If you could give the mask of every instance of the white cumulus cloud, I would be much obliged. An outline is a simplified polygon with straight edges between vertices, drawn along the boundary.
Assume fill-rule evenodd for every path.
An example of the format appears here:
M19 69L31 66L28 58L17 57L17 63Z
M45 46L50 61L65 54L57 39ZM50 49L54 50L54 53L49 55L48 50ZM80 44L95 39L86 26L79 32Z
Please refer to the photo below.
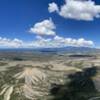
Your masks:
M61 7L57 7L59 6L55 3L54 2L49 4L49 5L48 9L51 14L51 12L55 12L55 11L61 16L65 18L69 18L78 20L82 20L89 21L94 19L95 18L100 18L100 5L96 5L94 1L90 0L65 0L65 5L64 3Z
M49 38L37 37L37 40L35 41L33 41L33 47L37 47L48 48L53 48L58 47L56 48L63 47L71 46L82 47L89 47L94 46L94 42L90 40L86 40L83 38L76 39L70 38L66 38L62 37L55 35L57 36L52 37L54 38Z
M23 41L16 38L11 40L12 39L4 38L0 37L0 47L12 47L16 48L21 47L21 46L23 43Z
M48 9L51 14L53 12L56 11L58 12L59 10L57 4L53 2L54 3L50 3Z
M70 38L66 38L55 35L53 38L43 38L42 36L38 36L37 35L36 40L30 41L25 41L18 39L17 38L13 39L4 38L0 37L0 48L55 48L64 47L71 46L82 47L80 46L85 47L89 47L94 46L94 42L90 40L86 40L82 38L76 39Z
M53 22L51 18L50 19L46 19L40 22L37 22L34 26L30 28L30 32L38 35L55 35L56 34L54 30L56 28L54 23Z
M81 46L86 47L93 46L94 45L93 41L89 40L86 40L83 38L76 39L72 38L66 38L58 36L55 36L54 39L55 43L57 43L60 47L63 46L73 46L80 47Z

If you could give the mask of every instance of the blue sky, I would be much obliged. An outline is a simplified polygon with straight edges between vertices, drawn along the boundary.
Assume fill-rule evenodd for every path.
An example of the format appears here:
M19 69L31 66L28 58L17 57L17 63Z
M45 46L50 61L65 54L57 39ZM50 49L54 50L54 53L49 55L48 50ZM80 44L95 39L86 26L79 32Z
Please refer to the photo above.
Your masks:
M43 46L48 46L48 43L51 47L53 46L54 48L54 45L60 46L63 45L62 39L63 40L71 39L75 41L77 46L77 41L81 41L86 42L90 41L94 42L89 44L93 44L93 47L100 47L100 18L96 16L99 15L100 15L100 6L98 8L96 14L93 11L93 17L90 9L89 12L93 18L94 19L88 19L87 17L85 18L79 16L73 15L73 11L71 12L72 16L70 17L67 15L62 14L61 7L62 6L68 6L66 2L70 1L68 0L59 0L0 0L0 34L1 40L0 38L1 44L0 42L0 47L6 47L8 42L8 44L12 44L11 43L13 44L9 46L12 47L17 47L15 46L18 42L19 43L18 46L19 48L22 41L24 45L23 47L25 47L25 43L27 43L26 46L27 48L27 45L31 45L31 47L35 47L35 45L39 45L37 47L38 47L43 43L42 42L44 43ZM42 34L44 32L44 34L41 35L41 32L33 31L33 29L30 33L30 29L36 27L34 26L38 23L41 23L46 20L51 21L51 23L55 26L51 28L49 26L49 30L45 30L51 33L53 30L55 33L55 35L51 35L45 34L45 33L43 30ZM50 9L52 9L52 3L56 4L56 7L57 5L59 11L56 11L55 7L53 10L55 11L50 11ZM94 0L89 2L95 2L94 6L100 5L100 1L100 0ZM88 2L88 0L87 1L77 0L71 0L73 4L73 2L79 3L80 1L81 3ZM61 42L56 44L54 38L58 39L59 42L61 39ZM64 46L68 46L71 44L66 43ZM48 11L49 4L51 4L51 7ZM82 13L86 12L85 11L84 9ZM47 42L45 44L43 41ZM37 43L40 42L42 43L39 44ZM84 46L83 44L79 46ZM17 43L16 44L15 42L17 41ZM86 19L87 18L87 20L84 19Z

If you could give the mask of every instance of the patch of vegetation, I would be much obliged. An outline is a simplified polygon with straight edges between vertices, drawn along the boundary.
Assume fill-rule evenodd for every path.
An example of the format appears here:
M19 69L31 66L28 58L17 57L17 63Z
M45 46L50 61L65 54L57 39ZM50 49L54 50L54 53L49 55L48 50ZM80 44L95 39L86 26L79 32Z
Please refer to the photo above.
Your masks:
M4 66L8 64L9 63L4 62L0 62L0 66Z
M93 68L87 68L82 71L84 72L76 72L75 74L71 74L68 76L70 80L70 81L68 84L67 81L64 85L58 84L56 84L56 83L52 85L51 94L55 97L51 100L87 100L92 97L97 95L98 93L93 82L91 77L95 76L97 72L96 69L96 67L91 67Z
M86 55L82 54L78 54L76 55L69 55L69 57L94 57L91 55Z
M22 61L23 59L19 57L14 57L13 60L18 61Z

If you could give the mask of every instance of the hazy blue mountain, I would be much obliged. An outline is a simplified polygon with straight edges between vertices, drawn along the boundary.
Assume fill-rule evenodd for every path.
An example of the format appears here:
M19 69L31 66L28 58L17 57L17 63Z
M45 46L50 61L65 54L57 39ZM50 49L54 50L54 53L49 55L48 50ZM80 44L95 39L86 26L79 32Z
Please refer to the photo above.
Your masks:
M61 52L74 53L96 53L100 52L100 49L93 48L85 47L79 47L67 46L69 47L57 48L43 48L37 49L38 51L43 52Z

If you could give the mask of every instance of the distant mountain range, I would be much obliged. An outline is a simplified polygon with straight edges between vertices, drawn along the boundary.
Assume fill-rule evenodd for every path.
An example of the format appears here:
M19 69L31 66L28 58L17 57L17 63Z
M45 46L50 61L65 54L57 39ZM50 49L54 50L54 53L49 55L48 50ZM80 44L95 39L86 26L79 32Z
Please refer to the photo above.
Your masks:
M78 47L70 46L66 46L68 47L56 48L10 48L6 49L8 48L4 49L0 49L0 51L8 51L6 52L12 51L10 52L15 51L20 51L18 52L22 51L20 52L26 51L35 52L48 53L61 53L59 52L64 53L62 52L71 53L99 53L100 51L100 49L87 47Z
M100 49L95 48L83 47L79 47L67 46L69 47L56 48L44 48L34 49L39 51L42 52L61 52L74 53L96 53L100 52Z

